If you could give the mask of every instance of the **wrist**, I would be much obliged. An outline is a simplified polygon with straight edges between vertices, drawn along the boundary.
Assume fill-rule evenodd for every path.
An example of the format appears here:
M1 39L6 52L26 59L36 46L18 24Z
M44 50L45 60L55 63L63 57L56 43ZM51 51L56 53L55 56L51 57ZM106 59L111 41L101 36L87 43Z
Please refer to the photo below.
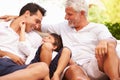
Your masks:
M60 76L62 74L59 72L55 72L54 75Z
M7 55L7 53L6 53L0 49L0 57L2 57Z

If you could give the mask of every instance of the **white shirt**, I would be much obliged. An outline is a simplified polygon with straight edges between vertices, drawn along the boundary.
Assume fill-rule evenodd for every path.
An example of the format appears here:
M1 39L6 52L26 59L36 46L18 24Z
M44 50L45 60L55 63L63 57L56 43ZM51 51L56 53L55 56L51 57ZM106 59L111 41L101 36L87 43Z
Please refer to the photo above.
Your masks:
M91 58L95 57L95 48L99 41L100 40L109 38L113 38L113 37L109 31L108 30L106 26L102 24L92 23L90 23L82 29L78 31L77 31L73 28L67 25L69 24L66 22L61 23L56 25L43 25L42 27L42 31L45 32L53 32L58 34L61 35L63 41L63 45L66 46L71 49L72 53L72 59L77 63L81 65L86 62L88 62Z
M0 49L4 51L7 51L16 55L20 57L24 60L26 60L27 56L27 55L31 54L35 54L37 49L38 49L38 46L42 45L40 44L42 39L37 33L33 31L34 32L27 33L25 34L26 38L26 42L21 42L23 43L19 42L19 35L9 26L10 24L10 22L1 22L0 25Z
M36 52L41 44L42 44L42 37L35 31L31 31L33 32L28 33L26 36L27 39L24 41L19 42L18 45L19 48L22 53L24 53L27 57L26 62L24 63L29 64L34 57L36 53Z

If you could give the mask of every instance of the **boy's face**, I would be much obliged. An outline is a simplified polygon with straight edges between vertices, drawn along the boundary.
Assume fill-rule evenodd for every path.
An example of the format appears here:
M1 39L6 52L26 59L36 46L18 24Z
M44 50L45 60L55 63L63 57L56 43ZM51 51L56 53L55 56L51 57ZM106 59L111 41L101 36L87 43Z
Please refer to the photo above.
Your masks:
M52 49L54 50L58 48L56 47L58 46L54 45L55 41L55 38L51 35L49 34L45 37L43 37L43 43L47 43L45 42L53 44L52 45Z
M52 44L52 48L53 50L57 49L57 46L53 45L55 43L55 39L52 35L48 34L47 36L43 37L43 43L47 43L45 42L50 43Z
M54 37L49 34L47 36L43 37L43 42L48 42L52 44L54 44L55 40Z

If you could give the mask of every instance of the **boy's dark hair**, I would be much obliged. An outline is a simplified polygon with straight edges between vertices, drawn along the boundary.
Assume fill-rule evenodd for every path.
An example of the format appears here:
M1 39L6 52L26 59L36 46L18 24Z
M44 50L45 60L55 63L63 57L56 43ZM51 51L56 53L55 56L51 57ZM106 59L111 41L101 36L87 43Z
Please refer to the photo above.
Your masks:
M31 15L36 14L37 11L39 10L41 12L42 16L45 16L46 10L42 7L39 5L35 3L27 3L25 6L24 5L20 11L19 16L23 15L27 10L29 10L31 14Z
M63 46L62 40L60 35L54 34L56 33L51 33L50 35L54 37L55 41L53 44L54 45L58 47L54 50L58 52Z

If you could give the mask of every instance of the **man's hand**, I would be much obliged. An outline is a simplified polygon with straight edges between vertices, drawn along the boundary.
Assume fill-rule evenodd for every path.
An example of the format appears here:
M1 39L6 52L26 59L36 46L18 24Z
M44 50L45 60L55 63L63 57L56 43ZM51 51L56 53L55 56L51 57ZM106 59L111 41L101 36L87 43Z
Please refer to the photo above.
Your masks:
M21 30L25 30L26 26L25 22L23 21L19 23L19 25L21 29Z
M9 21L18 17L19 16L7 15L3 15L5 16L0 16L0 19L3 19L5 21Z
M106 53L107 55L108 49L107 51L108 46L108 42L106 40L102 40L102 42L101 40L97 46L96 46L95 50L95 54L99 67L100 70L103 71L103 64Z
M26 62L24 61L19 57L18 56L8 52L2 51L0 52L3 52L4 55L2 56L6 56L11 57L9 58L15 62L15 63L19 65L22 65Z
M24 21L20 22L19 25L21 30L19 36L20 34L19 41L25 41L25 31L26 25Z
M95 49L96 57L102 57L100 58L104 57L107 52L107 46L108 42L105 40L101 40L98 44Z
M20 57L13 54L9 55L9 56L15 63L19 65L22 65L26 62L24 61L20 58Z

